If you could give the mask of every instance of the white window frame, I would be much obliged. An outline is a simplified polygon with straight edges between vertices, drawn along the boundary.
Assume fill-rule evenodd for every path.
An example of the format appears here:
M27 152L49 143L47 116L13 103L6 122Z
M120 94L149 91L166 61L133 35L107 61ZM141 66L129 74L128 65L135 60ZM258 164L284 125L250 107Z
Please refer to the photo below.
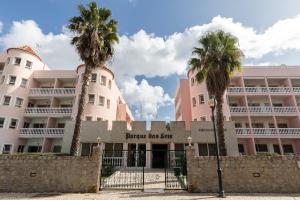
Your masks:
M28 79L24 78L21 78L21 80L20 87L27 88L28 83ZM23 80L26 80L26 84L24 85L22 85Z
M15 75L8 75L9 79L6 81L8 81L7 84L10 85L16 85L17 81L17 76ZM11 77L15 77L15 81L14 84L11 84Z
M107 78L106 76L101 75L101 80L100 84L106 86ZM103 80L104 78L105 82Z
M27 69L32 69L33 62L28 60L26 60L25 67ZM27 63L30 63L30 66L27 66Z
M12 96L8 95L4 95L2 101L2 105L9 106L10 106L12 98ZM8 104L3 103L5 102L5 97L10 97L10 100Z
M19 96L15 97L15 99L14 106L19 108L23 108L22 107L24 103L24 98L18 97ZM21 99L22 101L20 106L18 106L16 105L17 101L17 99Z
M4 145L11 145L11 150L10 154L12 154L13 153L14 145L13 143L3 143L1 147L1 154L3 154L3 151Z
M98 105L100 106L104 106L105 104L105 97L103 96L99 96L98 100L99 99ZM103 99L103 104L101 104L100 98L102 97Z
M88 103L93 104L95 104L95 100L96 96L95 94L88 94ZM94 96L94 100L92 101L90 101L90 95L93 95Z
M7 122L6 117L2 116L0 116L0 118L3 118L4 119L3 126L4 127L0 127L0 129L1 129L5 128L6 122L6 120Z
M18 127L20 120L19 118L15 118L11 117L13 118L9 118L9 122L8 127L10 129L18 129ZM10 125L11 127L11 120L13 119L17 120L15 128L11 128Z
M20 66L22 61L22 58L20 57L14 57L14 65L16 66ZM20 63L17 64L16 61L18 59L20 59Z
M91 76L91 82L97 82L97 80L98 74L96 73L92 73ZM93 75L96 75L96 79L94 81L93 79Z

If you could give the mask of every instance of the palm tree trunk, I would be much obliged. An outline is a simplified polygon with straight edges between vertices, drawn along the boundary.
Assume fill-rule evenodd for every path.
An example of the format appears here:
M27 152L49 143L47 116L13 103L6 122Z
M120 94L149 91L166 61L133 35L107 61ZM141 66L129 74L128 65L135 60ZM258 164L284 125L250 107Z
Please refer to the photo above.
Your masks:
M83 80L82 84L81 93L78 105L78 109L76 117L74 132L72 140L71 149L71 155L76 156L80 155L79 154L80 144L80 137L82 122L84 111L86 104L86 98L87 94L88 86L89 81L91 72L91 68L86 66L85 68L85 72L83 74Z
M220 155L222 156L226 156L227 154L225 143L224 128L223 110L223 95L221 94L217 94L216 96L217 106L216 104L217 118L217 127L218 139L220 151Z

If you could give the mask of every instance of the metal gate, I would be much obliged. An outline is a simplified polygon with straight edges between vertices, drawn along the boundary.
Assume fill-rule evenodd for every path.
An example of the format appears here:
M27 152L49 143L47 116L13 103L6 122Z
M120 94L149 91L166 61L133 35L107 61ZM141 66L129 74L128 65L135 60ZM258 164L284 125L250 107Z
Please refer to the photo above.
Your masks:
M144 177L145 155L145 151L104 151L102 158L102 163L100 183L100 189L109 189L107 188L116 189L143 189L144 185Z
M104 150L102 158L102 163L100 183L100 189L139 189L143 190L145 185L145 174L146 154L152 157L152 166L146 170L146 174L149 172L153 174L157 173L155 176L164 175L164 189L178 189L183 190L187 189L187 179L186 158L185 151L174 151L166 150L162 151L148 150L136 151L138 150L124 151L112 151ZM154 171L158 169L151 169L156 167L159 168L159 171ZM154 158L155 154L158 157ZM159 185L161 188L161 183ZM147 185L147 179L146 182Z

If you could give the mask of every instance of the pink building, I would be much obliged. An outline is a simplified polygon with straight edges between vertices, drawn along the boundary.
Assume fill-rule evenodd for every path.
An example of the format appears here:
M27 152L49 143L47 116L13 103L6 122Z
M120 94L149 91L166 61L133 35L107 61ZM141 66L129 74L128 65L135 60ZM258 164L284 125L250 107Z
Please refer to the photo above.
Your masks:
M28 46L24 46L19 48L9 48L6 52L0 53L0 153L25 152L60 152L61 150L64 128L66 121L75 119L78 105L78 101L81 90L81 79L84 69L84 65L78 66L76 70L50 70L38 55ZM114 73L109 69L105 67L94 70L92 75L88 93L88 102L85 112L85 119L88 121L107 121L110 127L113 121L127 121L128 126L133 119L133 117L114 80Z
M281 154L300 154L300 66L288 66L283 65L279 66L270 66L266 67L258 66L244 67L242 72L235 72L232 77L230 86L224 96L224 118L228 121L234 121L236 134L238 139L238 145L240 154L254 154L264 152L275 152ZM188 80L180 80L177 87L175 100L176 120L184 120L189 127L190 121L211 121L211 111L207 103L208 99L208 94L205 83L198 84L194 78L196 72L188 71Z

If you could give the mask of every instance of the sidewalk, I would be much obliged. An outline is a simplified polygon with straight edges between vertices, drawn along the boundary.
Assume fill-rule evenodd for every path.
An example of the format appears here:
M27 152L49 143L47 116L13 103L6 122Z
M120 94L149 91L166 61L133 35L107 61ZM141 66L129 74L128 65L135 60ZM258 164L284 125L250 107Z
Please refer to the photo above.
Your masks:
M181 192L174 192L168 191L164 193L146 193L139 191L103 191L98 194L33 194L11 193L6 193L0 194L0 199L11 200L25 200L29 199L42 200L111 200L120 199L124 200L128 199L135 200L166 200L203 200L207 199L209 200L220 199L213 194L205 194ZM288 200L300 200L300 193L298 194L227 194L226 200Z

